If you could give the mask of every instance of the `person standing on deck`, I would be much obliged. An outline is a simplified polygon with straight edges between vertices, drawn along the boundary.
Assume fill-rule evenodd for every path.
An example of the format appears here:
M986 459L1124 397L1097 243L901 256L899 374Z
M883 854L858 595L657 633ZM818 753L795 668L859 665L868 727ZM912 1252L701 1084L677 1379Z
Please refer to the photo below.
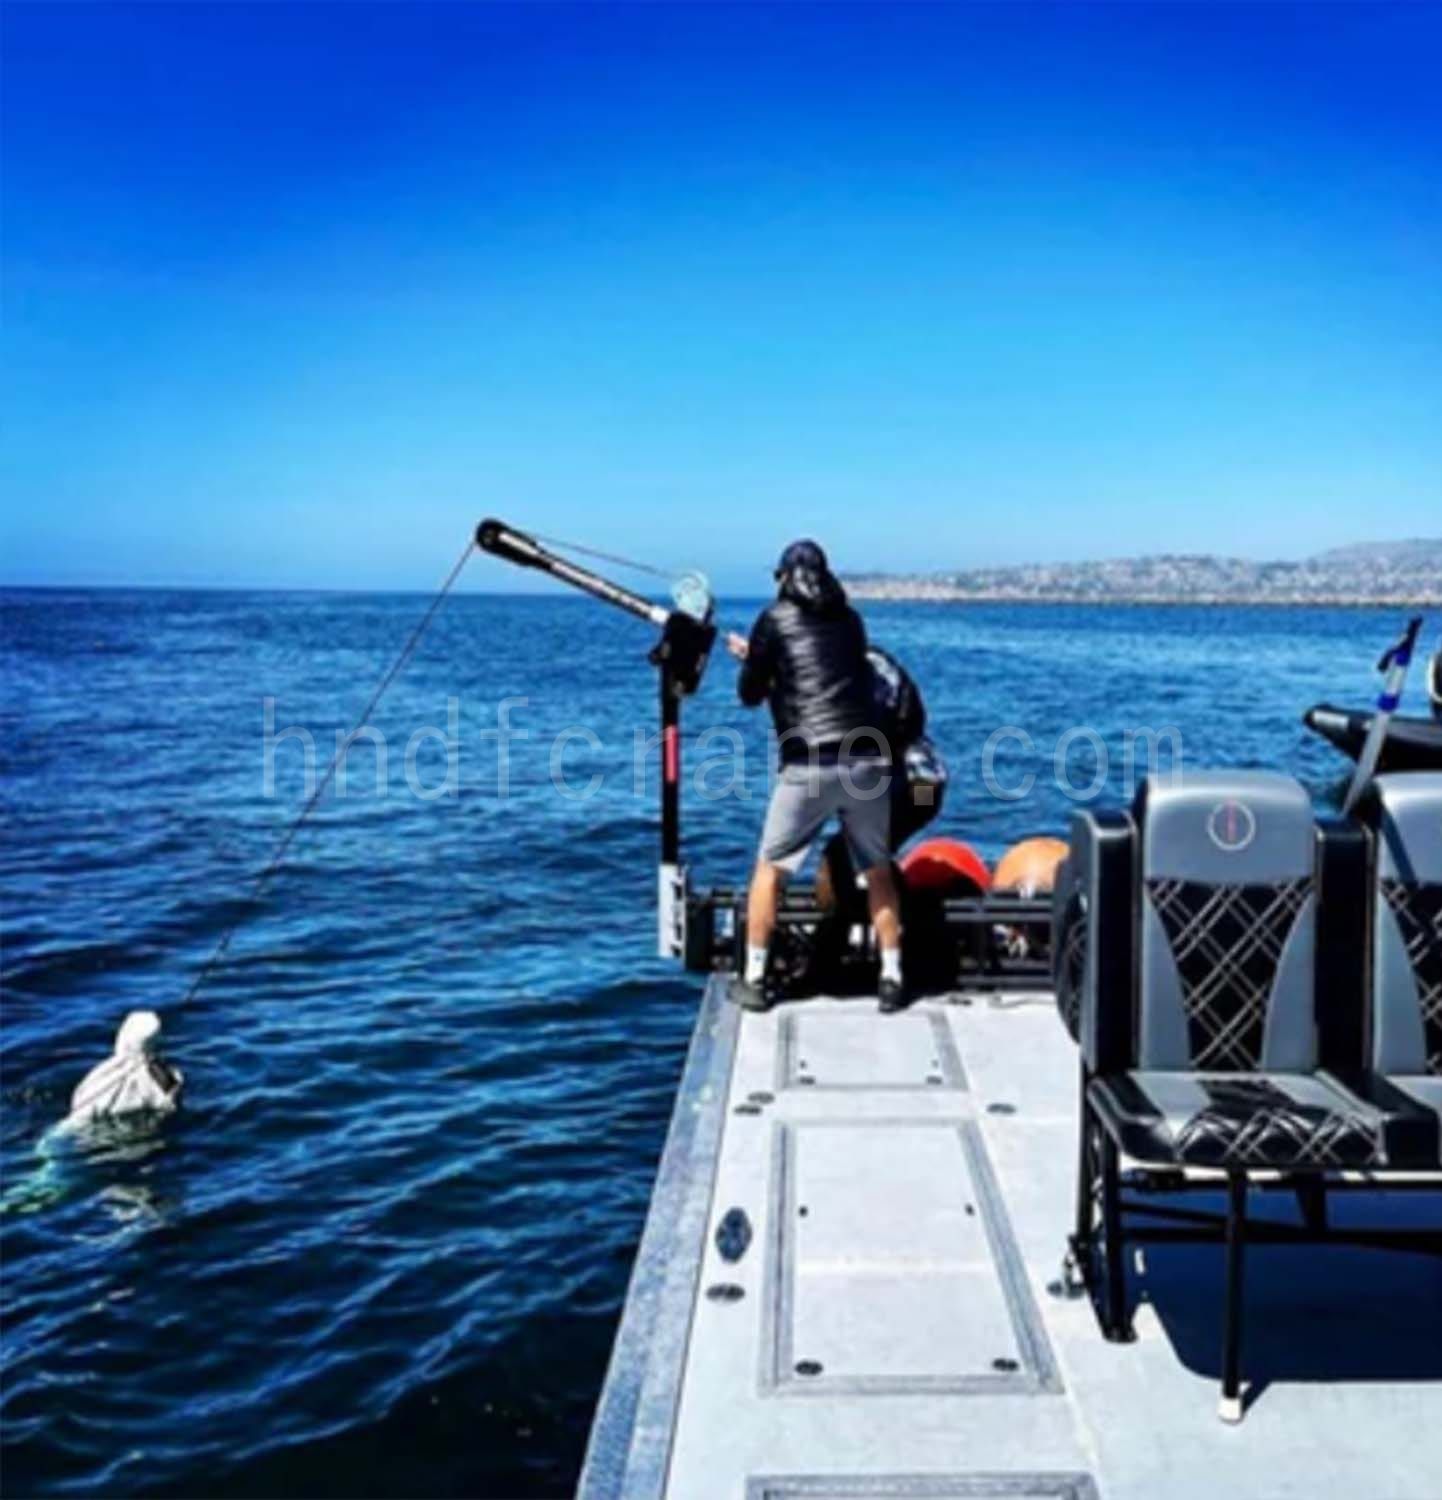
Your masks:
M948 773L944 757L926 734L926 711L921 692L909 673L893 655L873 643L866 650L872 670L876 723L885 731L891 750L894 770L890 792L890 846L893 857L906 842L938 817L945 799ZM849 923L864 920L847 838L838 832L823 848L816 884L817 902L824 912L839 912Z
M727 647L742 663L737 686L741 701L750 708L769 700L779 745L780 769L768 808L748 896L746 971L732 986L736 1000L747 1009L764 1010L771 1004L765 990L767 959L783 882L799 868L820 830L833 814L839 818L856 867L865 872L871 917L881 951L880 1001L886 1010L903 1004L899 899L890 861L890 745L876 723L875 694L864 626L816 542L803 539L785 549L775 573L779 597L758 616L748 640L732 632Z

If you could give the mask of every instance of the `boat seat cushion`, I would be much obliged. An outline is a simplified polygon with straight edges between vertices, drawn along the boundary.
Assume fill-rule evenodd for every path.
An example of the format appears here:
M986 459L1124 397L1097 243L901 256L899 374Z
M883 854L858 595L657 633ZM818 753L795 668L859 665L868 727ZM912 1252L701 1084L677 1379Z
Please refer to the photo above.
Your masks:
M1368 1098L1323 1073L1205 1073L1137 1070L1091 1081L1088 1099L1124 1152L1140 1162L1232 1169L1315 1170L1435 1165L1438 1159L1438 1118L1375 1079Z

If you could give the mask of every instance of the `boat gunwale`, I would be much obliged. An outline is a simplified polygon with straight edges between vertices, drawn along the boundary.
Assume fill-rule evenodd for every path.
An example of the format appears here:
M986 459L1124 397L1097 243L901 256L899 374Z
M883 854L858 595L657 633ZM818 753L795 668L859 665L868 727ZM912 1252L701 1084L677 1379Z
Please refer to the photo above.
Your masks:
M715 1183L715 1172L740 1027L739 1008L726 1002L726 976L717 974L708 979L699 1005L647 1213L577 1487L578 1500L660 1500L664 1496ZM702 1173L691 1169L697 1161L708 1164Z

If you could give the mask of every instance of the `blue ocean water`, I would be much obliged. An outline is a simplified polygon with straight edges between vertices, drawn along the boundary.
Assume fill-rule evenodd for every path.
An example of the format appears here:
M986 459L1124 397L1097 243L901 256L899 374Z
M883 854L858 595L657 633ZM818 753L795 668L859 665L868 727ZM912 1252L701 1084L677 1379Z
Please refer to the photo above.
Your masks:
M245 889L305 796L303 741L293 735L273 747L273 786L266 787L265 718L310 732L320 769L425 604L410 596L56 591L5 593L0 710L3 926L0 1416L7 1493L191 1495L562 1495L577 1475L700 986L650 955L654 939L655 694L647 627L579 598L453 597L375 720L385 739L384 787L373 743L352 751L344 796L327 795L276 884L252 907ZM1370 702L1375 658L1400 623L1387 611L874 605L865 610L872 631L920 680L954 783L939 830L970 838L992 858L1017 837L1063 829L1074 800L1056 778L1055 747L1070 730L1069 786L1124 795L1127 733L1176 731L1187 763L1285 767L1327 800L1350 765L1299 725L1315 700ZM701 882L741 880L759 827L769 757L762 721L735 704L731 663L721 658L687 712L686 852ZM129 1008L162 1011L171 1055L188 1074L186 1108L166 1124L73 1146L39 1144ZM218 934L247 918L226 962L189 1006L177 1003ZM1011 725L993 780L1014 798L986 790L982 746ZM505 745L496 735L500 700L513 699ZM727 623L744 627L755 605L731 604Z

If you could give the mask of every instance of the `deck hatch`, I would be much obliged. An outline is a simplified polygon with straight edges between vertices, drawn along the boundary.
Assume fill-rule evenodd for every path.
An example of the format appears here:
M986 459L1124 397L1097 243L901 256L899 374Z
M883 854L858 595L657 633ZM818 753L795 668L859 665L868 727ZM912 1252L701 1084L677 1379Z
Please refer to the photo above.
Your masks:
M847 1090L966 1090L967 1083L963 1065L945 1017L935 1012L910 1012L889 1018L879 1027L872 1007L858 1007L855 1014L787 1012L778 1019L777 1090L805 1087L810 1091Z
M948 1475L845 1475L753 1476L747 1480L746 1500L1097 1500L1098 1492L1091 1475L1076 1473L1008 1473Z
M1060 1381L974 1121L890 1120L777 1122L773 1139L772 1198L763 1309L760 1383L762 1391L778 1394L1026 1394L1059 1392ZM819 1363L822 1372L802 1379L796 1372L801 1363Z

